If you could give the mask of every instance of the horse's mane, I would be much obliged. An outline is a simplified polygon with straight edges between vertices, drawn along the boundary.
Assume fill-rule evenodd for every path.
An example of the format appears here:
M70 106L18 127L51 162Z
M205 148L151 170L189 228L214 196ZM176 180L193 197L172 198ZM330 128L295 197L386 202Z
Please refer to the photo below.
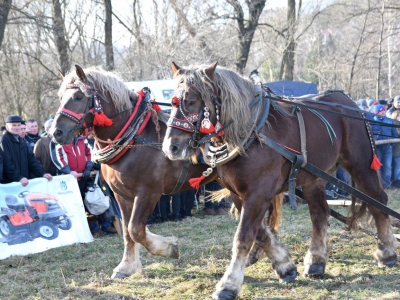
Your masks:
M117 74L113 72L106 71L100 67L91 67L84 70L85 74L90 76L94 79L96 86L102 94L109 92L113 102L115 106L116 111L119 112L132 108L133 104L131 100L136 100L138 95L134 92L129 90L123 82L123 79ZM70 73L65 76L58 93L59 98L64 94L66 90L68 85L80 81L74 68Z
M218 67L215 71L213 84L217 88L221 103L220 121L223 125L232 119L233 123L224 129L225 133L223 137L224 141L230 149L236 148L242 153L244 152L243 145L249 137L256 123L252 119L252 111L248 106L250 102L254 99L254 84L249 80L226 68ZM214 105L211 91L212 87L210 80L205 73L206 66L198 66L196 67L190 67L180 74L178 73L175 78L177 85L184 82L187 92L193 84L208 107L212 108Z

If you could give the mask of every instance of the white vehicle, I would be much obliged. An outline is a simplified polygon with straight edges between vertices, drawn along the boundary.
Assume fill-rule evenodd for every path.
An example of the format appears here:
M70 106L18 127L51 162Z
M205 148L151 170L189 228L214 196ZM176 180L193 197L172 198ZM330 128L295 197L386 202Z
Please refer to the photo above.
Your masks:
M157 102L170 104L171 100L174 94L174 80L159 80L145 81L125 82L126 86L130 89L134 91L138 91L145 87L149 88L151 92L151 99ZM160 104L161 109L165 111L169 111L171 109L171 105L164 105Z

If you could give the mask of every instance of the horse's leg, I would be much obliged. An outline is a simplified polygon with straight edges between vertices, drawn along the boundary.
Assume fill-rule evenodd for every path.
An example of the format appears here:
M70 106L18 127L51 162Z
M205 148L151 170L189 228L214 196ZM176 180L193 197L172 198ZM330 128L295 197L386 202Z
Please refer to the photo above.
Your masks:
M309 249L304 259L304 265L305 267L303 275L310 276L322 275L325 271L328 253L327 248L327 235L328 221L330 213L330 209L326 201L325 186L325 181L321 179L317 179L316 181L302 187L304 198L307 202L312 223L312 236Z
M123 257L121 261L118 266L114 268L113 273L111 277L112 279L119 278L124 278L129 276L136 272L141 272L142 267L139 254L140 244L136 243L131 237L128 230L128 225L129 221L132 211L133 207L133 203L127 200L115 193L115 197L118 202L121 211L122 217L122 224L124 243L124 252Z
M230 264L222 278L216 286L216 290L213 295L213 299L235 299L241 288L244 276L244 271L249 252L255 240L258 230L271 201L265 201L265 194L261 190L259 194L254 193L248 197L246 199L243 203L240 220L239 224L237 228L233 243L232 254L232 258Z
M390 218L387 214L378 209L368 205L368 209L374 219L377 230L378 240L378 248L374 253L374 257L377 261L379 267L387 266L391 267L397 262L397 255L396 251L397 247L397 243L393 234ZM368 166L365 170L357 173L349 171L357 185L359 190L380 202L386 205L388 201L387 195L384 191L378 177L378 171L373 171Z
M161 195L162 194L153 194L149 191L145 191L138 194L135 198L133 209L128 227L132 238L135 242L139 243L145 247L150 254L160 256L174 258L179 258L179 250L177 244L177 237L165 237L151 233L146 226L149 217L153 211L155 206Z

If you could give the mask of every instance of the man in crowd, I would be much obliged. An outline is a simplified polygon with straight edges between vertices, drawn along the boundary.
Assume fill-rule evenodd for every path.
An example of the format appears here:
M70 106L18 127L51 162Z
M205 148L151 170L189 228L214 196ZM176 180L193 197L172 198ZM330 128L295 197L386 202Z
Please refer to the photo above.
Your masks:
M31 151L33 151L33 149L30 145L28 141L26 139L26 122L24 121L21 122L19 137L20 135L21 141L25 141L28 146L28 149Z
M49 173L54 176L57 175L57 169L52 160L50 154L50 145L52 137L50 133L49 134L49 130L53 122L53 119L50 119L46 121L44 126L47 133L47 135L39 139L36 143L33 151L35 156L42 165L44 169L47 173Z
M400 95L398 95L394 98L393 102L392 107L389 108L386 113L386 117L391 118L392 118L392 113L397 110L400 110Z
M41 138L39 134L38 122L34 119L29 119L26 123L26 127L27 133L26 137L25 137L29 144L33 151L35 145L37 141Z
M19 181L24 186L28 185L30 179L38 177L42 177L46 178L50 181L52 179L52 175L44 171L43 168L39 162L35 157L32 151L29 151L26 142L19 137L21 122L24 122L18 115L11 115L6 118L6 133L3 135L0 146L3 154L3 179L4 183L17 182Z

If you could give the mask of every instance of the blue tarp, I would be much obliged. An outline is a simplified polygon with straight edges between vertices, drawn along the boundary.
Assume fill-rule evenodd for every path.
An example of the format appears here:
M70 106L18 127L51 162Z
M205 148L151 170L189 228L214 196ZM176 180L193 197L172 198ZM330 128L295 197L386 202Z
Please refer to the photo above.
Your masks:
M272 82L263 84L267 86L277 94L281 96L296 97L297 97L309 94L316 94L318 93L317 88L317 84L313 83L301 82L285 80L281 80L281 81Z

